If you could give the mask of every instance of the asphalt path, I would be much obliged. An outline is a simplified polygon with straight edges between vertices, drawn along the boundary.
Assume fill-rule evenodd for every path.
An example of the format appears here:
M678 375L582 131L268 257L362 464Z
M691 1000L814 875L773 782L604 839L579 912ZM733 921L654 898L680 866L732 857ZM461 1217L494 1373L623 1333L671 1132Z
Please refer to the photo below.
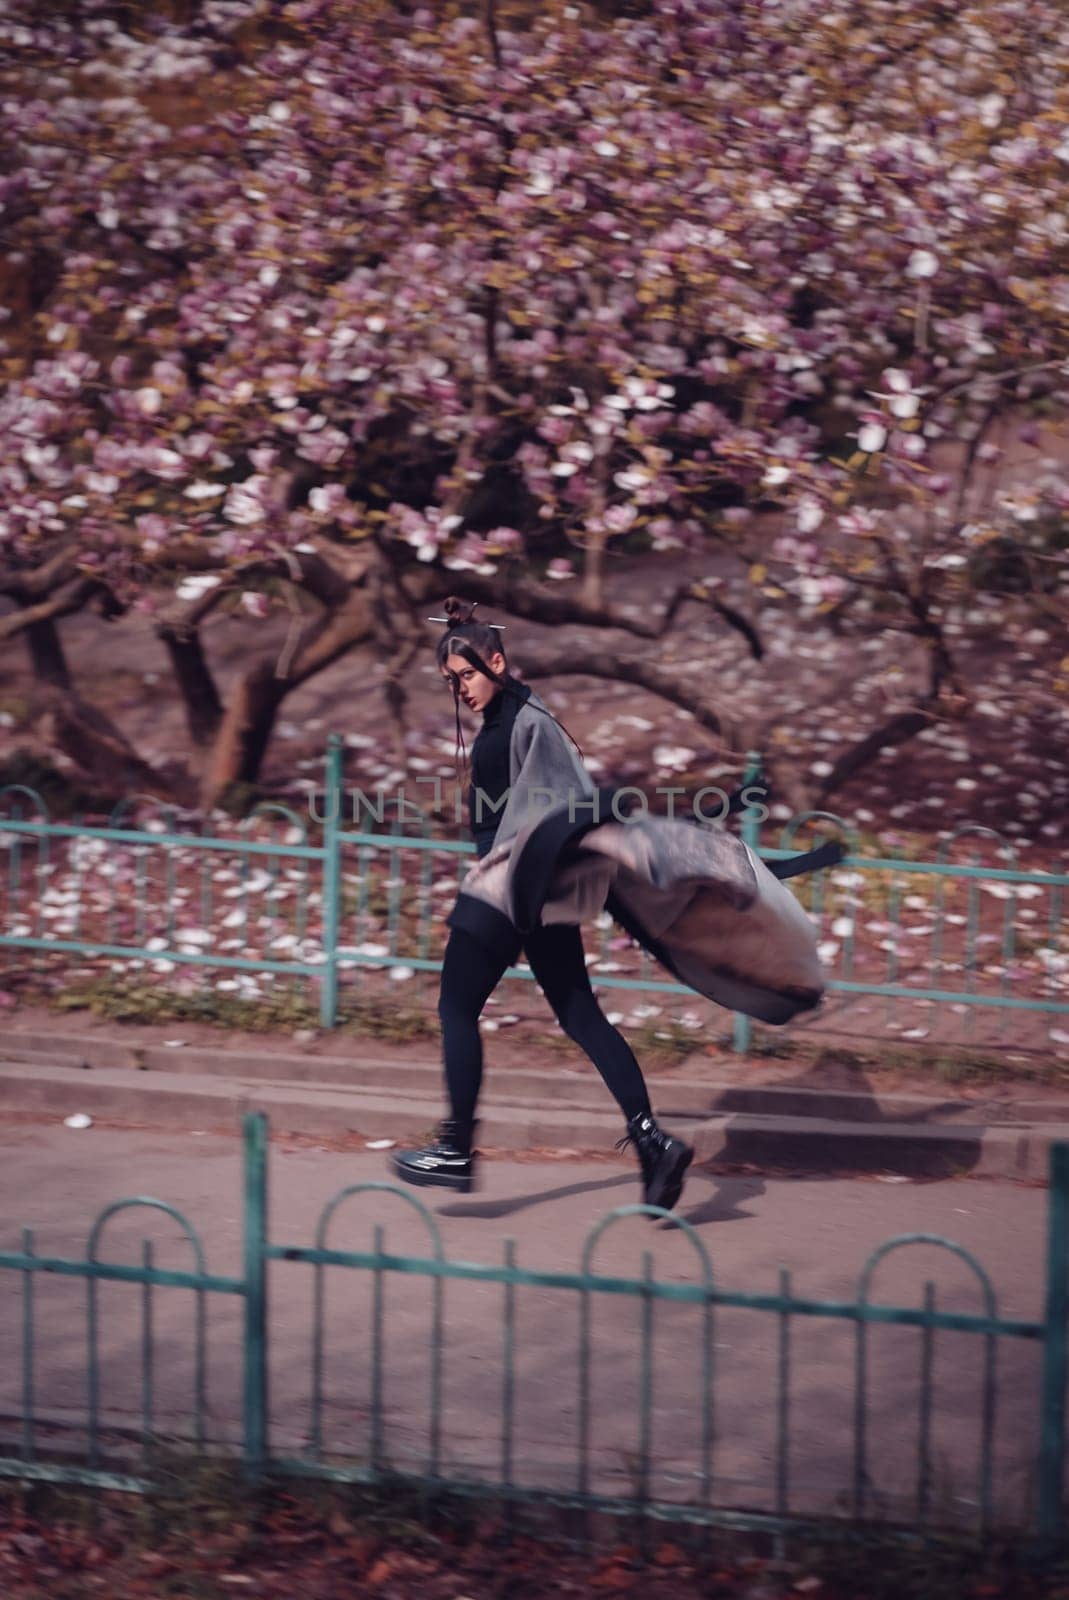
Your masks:
M589 1486L606 1493L692 1501L703 1495L702 1307L564 1287L521 1286L512 1293L512 1385L506 1386L506 1289L498 1283L446 1279L442 1291L440 1468L446 1476L494 1479L567 1492L581 1482L581 1332L584 1299L589 1329ZM810 1301L853 1302L867 1258L886 1240L906 1234L940 1235L973 1254L989 1275L1001 1316L1030 1320L1042 1316L1047 1195L1040 1186L972 1177L940 1181L791 1177L751 1172L691 1175L679 1211L689 1230L623 1216L598 1236L589 1267L607 1277L700 1283L707 1265L719 1289L777 1295L787 1270L792 1294ZM717 1306L712 1319L712 1499L741 1509L816 1511L847 1505L856 1482L858 1327L849 1319ZM0 1250L19 1250L25 1224L38 1253L80 1258L99 1212L119 1196L153 1196L180 1210L200 1235L210 1273L238 1275L242 1251L241 1143L215 1134L64 1127L59 1121L13 1122L0 1133ZM933 1514L967 1522L977 1516L985 1338L941 1330L927 1353L919 1328L874 1326L865 1336L864 1476L870 1508L911 1515L920 1485ZM425 1470L431 1458L432 1279L387 1271L382 1278L379 1405L376 1410L374 1273L331 1265L323 1270L321 1450L326 1458ZM447 1260L499 1266L511 1248L517 1265L535 1272L578 1273L593 1229L610 1211L640 1198L631 1161L530 1158L485 1161L479 1193L467 1198L406 1189L428 1206ZM77 1448L83 1437L87 1387L85 1282L38 1273L35 1287L34 1394L42 1448ZM271 1432L275 1450L307 1456L313 1433L313 1267L280 1261L269 1268ZM270 1239L281 1246L311 1245L329 1199L348 1185L389 1180L385 1152L333 1150L290 1139L270 1147ZM1041 1363L1037 1341L999 1339L992 1483L998 1517L1017 1523L1034 1511ZM101 1420L106 1445L143 1423L143 1292L141 1287L107 1282L98 1291ZM182 1288L153 1292L152 1432L163 1439L188 1437L193 1378L194 1294ZM871 1276L871 1300L920 1307L929 1282L939 1310L983 1313L985 1296L968 1264L946 1249L922 1242L891 1251ZM334 1213L325 1240L332 1249L370 1250L379 1225L387 1253L428 1258L434 1251L424 1218L402 1197L375 1189L346 1199ZM242 1311L238 1298L208 1294L207 1435L225 1443L240 1440ZM129 1207L109 1219L97 1252L101 1259L137 1263L149 1237L157 1266L191 1267L190 1244L165 1213ZM18 1441L23 1377L23 1282L14 1271L0 1273L0 1413L8 1454ZM931 1436L922 1462L922 1369L931 1362ZM502 1426L511 1389L511 1432Z

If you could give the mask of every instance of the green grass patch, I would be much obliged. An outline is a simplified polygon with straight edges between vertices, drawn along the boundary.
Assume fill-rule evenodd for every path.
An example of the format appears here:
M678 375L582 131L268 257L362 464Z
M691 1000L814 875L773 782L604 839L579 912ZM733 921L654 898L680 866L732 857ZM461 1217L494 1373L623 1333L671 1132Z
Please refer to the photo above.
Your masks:
M281 991L257 998L221 993L210 985L187 994L150 981L105 976L69 982L59 991L38 995L52 1009L62 1013L83 1012L121 1024L203 1023L223 1029L262 1033L280 1033L320 1029L318 1000L300 990ZM332 1033L340 1035L363 1035L400 1042L438 1035L437 1020L429 1008L399 1005L392 997L344 996L344 1015ZM29 999L33 988L27 984L21 991Z

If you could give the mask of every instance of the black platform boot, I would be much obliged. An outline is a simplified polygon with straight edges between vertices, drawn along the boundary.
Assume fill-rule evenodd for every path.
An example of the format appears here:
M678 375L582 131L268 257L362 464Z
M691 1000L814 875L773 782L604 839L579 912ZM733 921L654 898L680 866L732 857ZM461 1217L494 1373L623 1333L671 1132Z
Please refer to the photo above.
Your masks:
M391 1158L395 1173L406 1182L419 1186L440 1186L461 1193L470 1193L475 1184L475 1154L471 1148L476 1123L466 1125L454 1120L445 1120L440 1123L437 1137L421 1149L397 1151Z
M661 1130L651 1112L644 1112L628 1119L627 1133L618 1148L634 1143L641 1163L644 1186L644 1202L670 1211L679 1200L686 1172L693 1158L693 1150L684 1143Z

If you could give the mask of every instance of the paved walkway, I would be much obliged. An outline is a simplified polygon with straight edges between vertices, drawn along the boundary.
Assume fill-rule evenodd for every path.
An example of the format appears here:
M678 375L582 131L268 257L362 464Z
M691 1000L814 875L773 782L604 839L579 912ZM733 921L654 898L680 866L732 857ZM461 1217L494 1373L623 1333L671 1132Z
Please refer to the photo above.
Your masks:
M992 1276L1004 1315L1041 1315L1046 1195L1042 1188L984 1178L929 1182L702 1175L689 1181L679 1212L698 1233L722 1288L775 1293L785 1266L798 1296L851 1301L868 1253L893 1234L944 1234L975 1253ZM213 1273L240 1271L241 1174L239 1142L219 1135L96 1127L76 1133L52 1122L23 1121L0 1132L0 1249L18 1249L21 1223L34 1226L37 1251L80 1257L93 1216L120 1194L152 1194L180 1208L200 1231ZM606 1211L639 1198L629 1161L521 1159L486 1161L481 1192L465 1200L423 1190L450 1259L499 1264L511 1238L519 1266L550 1271L578 1271L586 1236ZM514 1473L519 1482L567 1489L577 1476L579 1295L570 1289L522 1288L516 1292ZM721 1308L714 1324L716 1497L721 1503L768 1508L775 1497L780 1318L765 1311ZM851 1488L856 1331L847 1321L797 1316L791 1326L789 1493L797 1509L827 1508ZM448 1471L495 1477L502 1463L503 1289L499 1284L445 1283L443 1458ZM639 1471L642 1302L615 1295L592 1296L592 1482L603 1491L631 1494ZM650 1491L675 1499L697 1494L700 1453L700 1309L661 1302L654 1307ZM366 1459L372 1438L371 1273L327 1268L323 1446L331 1456ZM916 1485L921 1335L917 1329L869 1330L868 1464L875 1495L888 1507L908 1510ZM384 1293L383 1451L398 1466L420 1467L428 1460L429 1280L388 1274ZM932 1503L966 1518L976 1511L982 1339L941 1332L935 1340L932 1454ZM277 1446L297 1454L307 1446L310 1421L313 1271L306 1265L279 1263L271 1268L272 1421ZM311 1244L323 1205L344 1185L388 1177L383 1153L330 1151L290 1140L271 1146L271 1238L279 1244ZM38 1409L58 1425L81 1418L85 1401L85 1285L73 1279L38 1279L36 1370ZM1040 1363L1036 1344L1001 1340L994 1488L1002 1511L1016 1518L1031 1499ZM140 1288L110 1283L101 1287L102 1414L112 1423L136 1426L141 1402ZM181 1435L190 1406L193 1295L181 1289L154 1295L156 1428ZM602 1273L641 1277L645 1250L661 1280L697 1281L699 1260L682 1230L625 1218L600 1238L593 1265ZM960 1261L927 1245L893 1253L876 1274L872 1298L918 1305L931 1278L941 1309L981 1310L980 1295ZM213 1295L209 1305L209 1423L212 1436L236 1440L240 1413L240 1305ZM375 1193L346 1202L333 1221L329 1243L345 1249L368 1246L379 1222L390 1252L427 1254L422 1221L394 1195ZM138 1262L142 1235L155 1238L157 1265L185 1265L190 1256L173 1223L146 1212L122 1212L108 1225L102 1256ZM8 1436L19 1410L21 1306L12 1280L0 1288L0 1410Z

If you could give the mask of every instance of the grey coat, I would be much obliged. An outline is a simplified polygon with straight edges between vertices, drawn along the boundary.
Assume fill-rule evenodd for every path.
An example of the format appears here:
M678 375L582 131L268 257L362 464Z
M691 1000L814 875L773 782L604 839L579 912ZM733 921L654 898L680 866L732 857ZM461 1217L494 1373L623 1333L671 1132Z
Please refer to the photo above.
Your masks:
M613 791L597 788L565 733L534 694L516 712L510 743L510 791L491 850L466 875L449 921L515 961L525 934L538 925L583 923L606 910L682 983L725 1006L770 1023L782 1023L817 1004L825 991L814 927L795 897L742 841L719 826L612 809Z

